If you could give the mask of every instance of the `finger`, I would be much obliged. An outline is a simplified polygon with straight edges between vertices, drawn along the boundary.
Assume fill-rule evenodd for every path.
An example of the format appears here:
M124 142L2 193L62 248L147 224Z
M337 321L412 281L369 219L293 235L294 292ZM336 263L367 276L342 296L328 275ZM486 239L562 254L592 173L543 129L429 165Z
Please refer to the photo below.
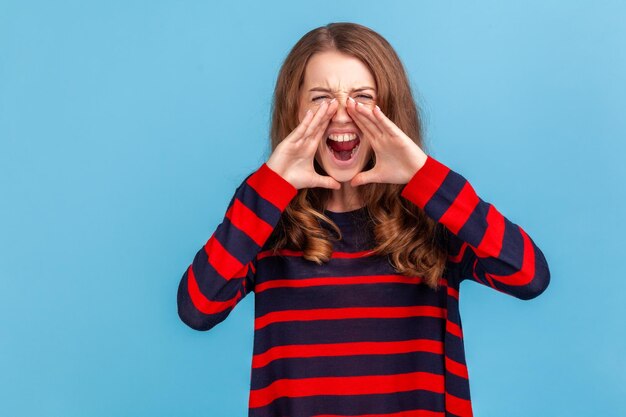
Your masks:
M385 129L380 126L379 121L372 113L372 109L367 106L363 105L362 103L356 102L355 106L355 110L357 114L361 115L367 122L371 124L370 129L378 132L381 136Z
M318 129L320 121L325 117L327 108L328 108L328 103L324 100L317 110L313 119L309 125L303 136L305 138L311 137L314 133Z
M309 126L313 118L315 113L312 109L308 109L303 118L298 125L284 140L291 140L296 141L301 138L304 133Z
M357 102L351 98L347 98L346 107L350 115L355 121L360 128L365 132L374 140L381 135L380 129L375 126L375 124L368 120L357 108Z
M360 172L351 179L350 184L355 187L369 183L378 182L378 173L375 167L369 170Z
M301 122L297 127L290 135L293 142L297 142L307 137L309 131L315 128L316 115L319 120L320 111L320 107L315 108L309 108L305 114L305 116Z
M316 177L316 183L313 187L320 187L324 188L335 189L337 190L341 188L341 184L330 176L326 176L318 175Z
M318 126L315 132L312 133L315 142L319 142L323 137L327 127L330 122L332 117L338 108L338 104L337 100L333 98L329 103L326 113L323 119Z
M399 135L400 128L385 115L380 108L376 105L372 112L373 116L379 121L379 126L386 131L391 134L395 135Z
M330 121L333 115L337 109L337 104L335 99L332 99L329 103L323 118L315 128L309 135L308 137L312 142L312 146L317 146L322 139Z

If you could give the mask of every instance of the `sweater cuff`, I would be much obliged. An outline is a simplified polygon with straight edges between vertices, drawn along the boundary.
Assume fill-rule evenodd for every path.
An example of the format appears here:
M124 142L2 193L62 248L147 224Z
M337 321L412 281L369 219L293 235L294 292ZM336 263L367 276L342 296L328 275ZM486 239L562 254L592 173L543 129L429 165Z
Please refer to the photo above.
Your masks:
M450 169L439 161L428 155L425 163L414 175L405 186L402 190L401 196L409 200L418 206L423 209L430 199L439 188L450 171Z
M252 187L261 197L270 202L282 211L286 208L298 191L294 186L264 163L261 167L250 176L247 181L248 185Z

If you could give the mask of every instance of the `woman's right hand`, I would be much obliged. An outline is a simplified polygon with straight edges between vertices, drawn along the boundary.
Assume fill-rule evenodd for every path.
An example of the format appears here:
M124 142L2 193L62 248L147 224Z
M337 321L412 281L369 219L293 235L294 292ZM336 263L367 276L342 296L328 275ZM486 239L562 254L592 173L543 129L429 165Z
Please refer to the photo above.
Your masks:
M300 123L283 141L279 143L266 163L268 167L280 175L297 189L320 187L334 189L339 189L342 185L330 176L324 176L317 173L314 167L314 157L331 118L338 106L338 102L334 99L329 102L325 101L314 111L309 110Z

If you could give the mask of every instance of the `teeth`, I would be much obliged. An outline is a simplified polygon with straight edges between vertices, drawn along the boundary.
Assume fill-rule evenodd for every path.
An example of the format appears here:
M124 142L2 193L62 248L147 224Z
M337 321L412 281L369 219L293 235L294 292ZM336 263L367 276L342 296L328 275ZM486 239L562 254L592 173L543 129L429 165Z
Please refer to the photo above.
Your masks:
M353 140L357 138L357 135L354 133L347 133L345 134L332 134L328 136L328 140L329 139L340 142L346 141Z

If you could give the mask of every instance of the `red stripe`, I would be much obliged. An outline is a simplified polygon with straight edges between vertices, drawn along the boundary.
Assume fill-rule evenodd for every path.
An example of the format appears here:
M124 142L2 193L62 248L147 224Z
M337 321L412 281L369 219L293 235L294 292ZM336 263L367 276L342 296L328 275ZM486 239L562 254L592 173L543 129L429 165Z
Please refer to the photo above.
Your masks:
M277 359L292 358L318 357L325 356L343 356L381 354L396 354L412 352L427 352L439 354L443 354L443 342L427 339L417 339L413 340L386 342L362 342L340 343L309 344L303 345L287 345L272 347L265 352L260 354L253 355L252 364L252 368L260 368Z
M257 216L255 212L250 209L242 203L236 198L235 198L231 206L226 213L226 216L234 226L243 232L254 241L258 246L262 247L273 230L273 226L272 226Z
M430 317L445 318L445 308L426 306L401 306L399 307L359 307L337 308L312 309L300 310L287 310L271 312L255 319L255 330L258 330L268 325L279 322L324 320L333 320L359 318L401 318L417 316L425 316Z
M298 288L318 286L329 285L349 285L362 284L385 283L390 283L419 284L423 283L423 279L419 277L409 277L401 275L373 275L371 276L358 276L336 277L325 277L297 279L279 279L258 283L255 288L255 293L259 293L266 290L274 288Z
M281 396L293 397L302 397L320 395L358 395L394 393L415 390L425 390L440 393L444 393L444 376L425 372L414 372L409 373L386 375L330 377L283 379L276 380L264 389L250 390L249 407L253 408L266 406Z
M489 274L486 274L485 277L487 280L489 285L493 288L495 288L495 286L493 280Z
M462 399L447 392L445 393L446 405L446 409L447 411L460 417L473 417L473 414L470 400Z
M479 198L468 181L466 181L463 187L453 202L439 220L442 223L456 235L466 222L480 201Z
M535 275L535 251L532 242L527 234L521 227L517 226L523 238L523 262L521 268L515 273L508 275L502 275L488 274L487 276L506 285L517 286L521 286L526 285L532 281Z
M460 326L449 320L447 320L446 328L448 332L460 338L464 337L462 336L462 330Z
M266 257L277 256L284 257L288 256L295 257L303 257L303 251L294 250L286 249L279 249L274 256L273 249L263 251L258 253L257 259L262 259ZM331 258L365 258L374 255L374 250L365 250L367 251L351 252L345 252L335 251L331 253Z
M458 300L459 298L459 291L456 289L451 287L447 287L447 294Z
M281 210L285 209L293 197L297 194L298 190L294 186L281 176L263 163L260 168L247 179L246 183L251 187L264 199L268 201Z
M340 258L358 258L370 256L375 252L371 250L366 250L368 251L350 252L333 252L331 257L335 259Z
M448 255L448 260L454 263L460 263L465 253L469 246L467 242L463 242L460 248L459 247L459 252L455 255Z
M241 289L236 296L226 301L210 301L200 290L191 266L188 268L187 281L188 292L192 302L196 309L205 314L216 314L233 307L242 296Z
M285 257L289 256L294 257L302 257L304 252L302 251L286 249L279 249L274 255L274 249L263 251L258 253L257 259L262 259L266 257L275 256ZM331 258L335 259L340 258L363 258L371 256L375 253L371 249L366 251L352 252L340 252L336 251L331 253Z
M217 272L222 277L227 280L234 277L238 277L242 276L241 272L245 267L238 259L231 255L223 245L215 237L214 233L204 246L204 248L210 264Z
M449 168L430 156L428 156L425 163L414 175L404 187L401 192L401 196L406 198L422 209L437 191L450 171Z
M330 414L316 415L312 417L445 417L445 413L427 410L408 410L394 413L376 414L342 415Z
M505 218L493 205L489 205L489 209L486 217L487 225L486 231L479 245L475 249L476 254L481 257L485 257L490 256L495 257L499 256L504 238L505 226Z
M445 359L445 364L446 370L453 374L466 379L470 379L469 378L467 367L465 364L455 361L450 358L446 356Z

